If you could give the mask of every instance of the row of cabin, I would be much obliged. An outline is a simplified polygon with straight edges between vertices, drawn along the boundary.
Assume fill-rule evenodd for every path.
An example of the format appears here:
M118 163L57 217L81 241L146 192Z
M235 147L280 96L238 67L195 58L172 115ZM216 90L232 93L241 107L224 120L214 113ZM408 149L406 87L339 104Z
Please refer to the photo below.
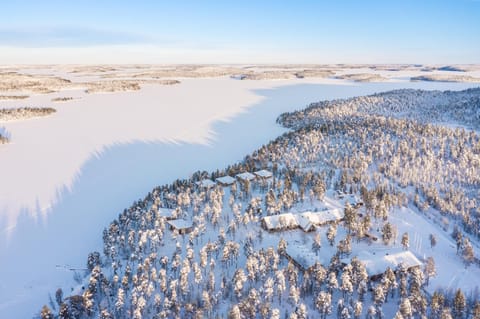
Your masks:
M253 173L248 172L244 172L236 175L235 178L228 175L216 178L215 182L210 179L204 179L195 183L201 188L211 188L217 184L223 186L230 186L234 184L237 180L241 182L251 182L257 179L260 180L267 180L273 177L273 173L267 170L262 169Z
M266 170L261 170L253 173L246 172L236 175L236 179L230 176L225 176L217 178L215 182L209 179L205 179L200 181L196 183L198 187L205 188L210 188L217 184L224 186L229 186L236 182L236 180L243 181L252 181L257 178L259 179L266 180L272 177L274 175L272 173ZM165 219L170 230L176 231L180 234L184 234L189 233L193 230L193 222L178 218L178 210L165 208L161 207L163 208L158 208L159 215Z
M323 211L315 212L308 211L300 213L287 213L276 215L266 216L261 219L261 224L262 228L270 232L289 230L299 228L306 232L314 231L316 227L339 222L343 220L344 214L341 209L331 209Z

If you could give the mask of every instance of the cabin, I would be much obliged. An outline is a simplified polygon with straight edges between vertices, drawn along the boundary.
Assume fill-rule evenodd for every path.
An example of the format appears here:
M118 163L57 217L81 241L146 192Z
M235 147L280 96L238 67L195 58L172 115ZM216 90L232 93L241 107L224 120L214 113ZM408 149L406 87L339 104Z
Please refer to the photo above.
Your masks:
M196 184L199 188L208 189L209 189L215 186L217 184L210 179L203 179L203 180L196 182Z
M246 172L235 175L237 176L235 177L242 182L244 182L249 181L249 182L254 180L256 176L253 174L249 172Z
M254 172L254 175L259 178L263 180L266 180L272 178L273 174L270 171L262 169L263 170L261 170Z
M177 218L177 211L173 209L163 208L164 207L159 207L157 211L159 217L162 217L166 219L167 220L172 220Z
M305 232L311 232L316 230L316 226L314 225L310 219L302 214L298 214L294 217L296 217L297 223L299 228L301 229Z
M323 226L328 224L337 223L343 219L344 215L340 209L331 209L318 212L311 212L309 211L295 214L287 213L263 217L261 221L261 226L266 230L271 232L276 231L281 231L299 228L305 232L309 232L315 230L317 226Z
M298 228L299 226L296 218L294 214L290 213L286 213L284 214L274 215L263 217L261 220L261 226L266 230L272 232L276 231L280 231Z
M285 257L295 265L300 270L304 272L308 272L313 269L316 263L325 264L329 261L324 259L321 254L316 254L311 248L304 245L297 241L292 242L287 245L285 253Z
M236 180L236 179L232 177L227 175L228 176L224 176L216 178L215 180L219 185L224 186L230 186L234 184Z
M341 209L335 208L337 209L329 209L321 211L315 212L308 211L298 214L309 220L313 225L318 226L322 226L330 224L336 224L343 220L344 214Z
M408 270L414 269L413 268L422 266L422 262L410 251L398 250L365 251L366 250L358 252L357 257L365 266L370 280L373 281L379 281L388 267L389 267L394 271L402 262ZM346 261L345 263L349 263L350 259Z
M166 221L171 231L177 230L179 234L185 234L189 233L194 230L193 229L193 223L190 221L185 220L181 219L175 219L173 220Z

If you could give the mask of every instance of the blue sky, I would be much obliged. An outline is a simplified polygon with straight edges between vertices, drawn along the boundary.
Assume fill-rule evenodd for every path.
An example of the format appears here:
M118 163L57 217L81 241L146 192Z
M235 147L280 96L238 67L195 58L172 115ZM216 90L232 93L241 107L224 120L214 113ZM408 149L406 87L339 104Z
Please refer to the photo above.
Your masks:
M16 0L2 3L0 13L0 59L5 63L51 63L55 61L69 63L107 62L118 63L196 63L226 62L233 63L480 63L480 0L452 0L422 1L418 0L364 1L347 0L331 1L140 1L115 0L90 1Z

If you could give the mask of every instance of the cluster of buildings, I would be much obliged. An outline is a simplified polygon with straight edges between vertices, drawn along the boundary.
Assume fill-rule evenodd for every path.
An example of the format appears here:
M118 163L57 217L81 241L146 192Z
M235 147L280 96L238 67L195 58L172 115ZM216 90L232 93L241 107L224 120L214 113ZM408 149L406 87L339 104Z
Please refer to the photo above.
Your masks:
M237 180L243 182L257 180L267 180L273 177L272 172L263 169L252 173L248 172L244 172L236 175L235 178L228 175L216 178L215 182L210 179L204 179L200 181L196 182L197 187L207 189L211 188L218 184L222 186L230 186L234 184ZM192 221L182 219L177 217L177 211L173 209L163 208L159 208L158 211L159 214L166 219L169 229L173 231L176 230L179 234L183 234L190 233L193 229L193 225Z
M229 175L223 176L216 178L214 182L210 179L204 179L200 181L196 182L196 185L201 188L210 188L216 185L226 186L230 186L234 184L237 180L241 182L251 182L255 180L267 180L273 177L273 173L267 170L261 169L263 170L256 171L252 173L248 172L244 172L236 175L235 178Z
M261 219L261 227L270 232L300 229L305 232L314 231L317 227L342 222L345 213L339 208L332 208L319 211L307 211L299 213L285 213L276 215L266 216ZM362 250L354 255L364 263L370 280L377 280L381 278L386 268L397 269L401 263L409 270L415 267L421 267L422 263L412 252L403 250L399 251L392 250L370 251ZM301 270L305 272L311 271L317 262L325 266L329 261L321 254L316 253L310 248L296 241L287 245L285 256L290 260ZM246 172L238 174L234 177L228 175L219 177L214 180L204 179L196 183L197 187L208 189L218 185L225 187L231 186L236 182L251 182L255 180L267 180L273 177L272 171L260 170L252 173ZM193 230L193 225L191 221L178 218L176 209L159 208L158 213L165 218L169 229L185 235ZM338 194L337 198L346 205L347 203L354 207L362 206L361 200L354 195L346 194ZM342 264L347 265L352 259L341 259Z
M317 226L321 226L342 221L344 217L344 212L340 209L336 208L334 209L327 209L322 211L314 212L308 211L300 213L287 213L276 215L266 216L261 219L261 227L270 232L289 230L299 228L305 232L314 231Z

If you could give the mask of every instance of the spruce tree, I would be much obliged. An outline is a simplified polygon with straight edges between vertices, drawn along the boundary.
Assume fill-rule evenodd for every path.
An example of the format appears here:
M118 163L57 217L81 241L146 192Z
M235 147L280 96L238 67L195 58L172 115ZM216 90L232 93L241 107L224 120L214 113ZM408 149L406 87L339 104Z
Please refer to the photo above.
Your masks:
M466 305L466 300L464 295L460 288L455 292L455 296L453 301L453 305L452 312L455 319L460 319L464 318L465 309Z
M402 245L404 250L408 250L409 246L409 236L407 232L405 232L402 236L401 243Z

